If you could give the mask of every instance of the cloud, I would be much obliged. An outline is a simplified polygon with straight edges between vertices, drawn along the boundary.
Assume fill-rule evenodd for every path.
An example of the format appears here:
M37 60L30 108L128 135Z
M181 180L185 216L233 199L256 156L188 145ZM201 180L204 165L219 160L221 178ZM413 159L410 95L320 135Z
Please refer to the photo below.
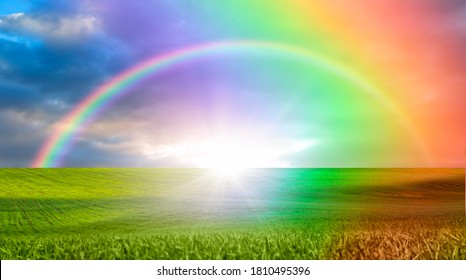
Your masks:
M44 40L58 42L75 42L80 40L83 38L97 34L99 30L100 22L96 17L89 15L81 15L63 16L51 14L32 14L16 13L1 17L0 20L0 28L6 31L23 34L25 35L36 36Z
M45 112L25 112L9 109L0 110L0 134L2 138L0 142L0 166L5 167L25 167L29 165L31 160L44 140L48 130L48 126L50 118Z
M53 130L54 124L61 119L86 95L105 80L134 63L128 59L128 53L122 52L118 40L106 35L101 26L101 20L74 2L52 1L40 1L26 13L17 13L0 16L0 136L0 166L28 166L43 143ZM95 144L100 140L97 138L85 143L86 150L78 144L77 149L86 153L94 154L98 163L110 165L113 158L119 155ZM85 166L85 161L75 160L76 155L70 158L70 163ZM106 162L100 159L107 157Z
M1 100L0 105L0 109L7 108L12 108L28 110L32 108L40 99L36 92L25 86L18 85L14 84L5 83L0 81L0 98Z

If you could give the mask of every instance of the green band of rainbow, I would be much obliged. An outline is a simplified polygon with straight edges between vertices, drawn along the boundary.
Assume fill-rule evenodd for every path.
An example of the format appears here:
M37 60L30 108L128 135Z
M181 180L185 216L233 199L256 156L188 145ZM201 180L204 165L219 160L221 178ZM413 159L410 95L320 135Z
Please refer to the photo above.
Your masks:
M121 73L90 94L59 122L52 134L43 145L32 163L32 167L58 167L79 131L103 109L120 96L127 92L129 88L146 78L172 66L201 57L210 56L221 53L240 52L260 52L261 55L282 56L286 58L299 61L317 66L351 82L365 93L379 102L391 112L412 137L415 145L421 150L425 160L429 162L429 154L425 145L414 127L396 104L374 85L352 70L340 64L307 49L274 42L254 41L222 41L196 45L159 55L149 59Z

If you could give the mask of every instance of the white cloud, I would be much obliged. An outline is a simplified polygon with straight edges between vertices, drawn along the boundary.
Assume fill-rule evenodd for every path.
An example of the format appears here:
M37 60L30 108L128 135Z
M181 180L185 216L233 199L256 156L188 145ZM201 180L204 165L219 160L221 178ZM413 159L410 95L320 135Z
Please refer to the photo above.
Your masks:
M16 13L5 16L0 19L0 28L9 31L29 34L50 40L59 41L71 41L80 39L85 36L91 35L98 32L100 23L98 19L89 15L76 15L71 17L47 16L35 16L22 13Z
M11 19L15 20L25 15L23 14L25 13L15 13L5 16L8 18L6 19Z

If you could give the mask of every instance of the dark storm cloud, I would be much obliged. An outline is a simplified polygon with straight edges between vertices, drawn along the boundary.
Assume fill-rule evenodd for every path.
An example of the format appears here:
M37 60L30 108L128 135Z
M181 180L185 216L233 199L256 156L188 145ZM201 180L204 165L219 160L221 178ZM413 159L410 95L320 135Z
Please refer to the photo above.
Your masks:
M119 72L149 56L159 53L190 40L187 32L180 32L183 28L183 15L176 14L171 1L156 1L152 3L136 1L33 1L27 11L0 16L0 113L2 117L0 121L2 140L0 144L0 166L27 166L51 131L54 124L61 119L77 104L94 89ZM93 145L93 138L78 146L78 155L84 159L74 158L70 159L70 165L85 165L91 155L97 164L110 165L117 165L118 153ZM129 117L134 110L144 105L135 97L119 104L110 117L119 118L121 114ZM128 162L127 156L120 161ZM39 118L41 123L37 124Z
M158 53L162 50L170 47L177 42L177 23L183 19L172 15L168 1L157 1L152 6L142 2L118 1L101 1L95 4L90 1L78 6L76 1L35 1L30 13L4 16L1 18L0 31L15 40L10 40L0 37L0 63L10 66L8 70L0 68L0 81L36 87L40 94L47 98L59 99L67 103L74 104L99 85L110 77L148 56ZM83 36L79 21L84 21L92 36ZM92 27L96 29L95 33L91 32Z
M0 57L9 68L2 70L2 76L0 76L0 82L1 80L37 88L44 97L51 96L72 102L81 98L105 78L109 74L119 70L120 66L118 61L112 60L114 56L99 45L107 46L106 41L96 42L88 42L88 44L76 45L65 48L58 46L43 44L38 44L35 46L29 46L20 42L13 42L4 40L0 46Z
M44 117L39 114L24 111L20 112L10 109L0 108L0 133L1 137L0 144L0 167L24 167L29 165L42 142L44 138L44 134L47 128L47 117Z
M63 161L63 165L71 167L80 167L84 166L95 167L109 166L116 167L134 167L147 166L147 162L142 161L139 155L135 155L127 152L102 148L101 144L117 144L123 139L102 139L102 142L95 140L88 141L80 141L72 147L74 153L70 153Z
M27 110L31 109L31 107L35 106L36 102L40 102L40 96L35 92L31 89L17 84L12 84L4 83L0 82L0 110L6 108L15 108L21 110Z
M65 115L86 95L99 84L131 63L124 54L120 53L118 40L108 37L98 26L99 20L80 7L78 1L33 1L33 6L28 12L1 16L0 23L0 166L28 166L35 154L52 130L52 126Z

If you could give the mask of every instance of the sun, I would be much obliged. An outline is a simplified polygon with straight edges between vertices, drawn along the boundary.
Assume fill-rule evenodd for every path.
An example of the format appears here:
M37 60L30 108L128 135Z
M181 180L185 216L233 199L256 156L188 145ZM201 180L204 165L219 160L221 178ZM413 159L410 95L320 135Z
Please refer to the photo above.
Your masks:
M231 167L219 167L215 168L210 168L212 175L219 178L229 180L234 180L242 177L248 170L247 168Z
M295 144L291 147L285 147L267 146L266 142L262 143L253 143L249 141L242 141L237 139L235 140L211 142L196 158L197 165L211 170L212 174L223 179L231 180L240 179L246 175L252 168L267 168L290 167L289 163L282 158L289 153L293 153L297 150L305 149L309 145L301 145L299 146Z
M182 142L174 143L168 146L158 147L155 153L148 153L155 159L170 159L182 166L210 169L212 173L225 178L230 178L243 175L247 169L262 168L286 168L293 167L291 160L293 156L312 146L316 142L309 139L300 140L275 137L258 137L253 134L236 134L238 135L230 134L213 135L201 137L190 137Z
M211 169L213 175L226 179L233 179L239 177L245 173L246 169L254 167L259 159L255 158L251 150L252 148L240 143L218 143L214 145L210 145L209 149L207 149L197 158L197 165L202 166L200 167Z

